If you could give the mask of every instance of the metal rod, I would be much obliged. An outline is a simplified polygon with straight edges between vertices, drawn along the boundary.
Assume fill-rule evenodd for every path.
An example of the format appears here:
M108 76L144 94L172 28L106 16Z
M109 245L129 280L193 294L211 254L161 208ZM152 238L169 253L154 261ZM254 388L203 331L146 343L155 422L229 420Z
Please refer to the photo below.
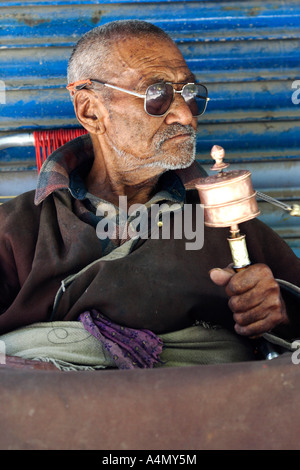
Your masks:
M257 190L256 194L258 197L270 203L287 211L291 211L292 209L292 207L288 205L283 202L271 197L271 196L265 194L258 191Z
M285 203L263 193L257 191L256 194L258 197L264 200L269 203L274 205L284 210L289 212L291 216L296 216L300 217L300 205L296 204L290 205L292 206L285 204Z
M35 146L34 136L33 133L20 133L18 134L12 134L0 137L0 150L11 147Z

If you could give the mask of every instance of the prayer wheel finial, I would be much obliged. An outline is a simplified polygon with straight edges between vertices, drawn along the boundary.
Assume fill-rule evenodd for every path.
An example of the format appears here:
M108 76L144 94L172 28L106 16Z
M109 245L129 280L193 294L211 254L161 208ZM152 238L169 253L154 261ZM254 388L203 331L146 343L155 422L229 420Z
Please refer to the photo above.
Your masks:
M215 164L211 168L211 170L216 171L221 171L229 166L229 163L227 163L223 162L224 157L225 155L225 151L221 146L215 145L214 145L211 150L211 157L215 160Z

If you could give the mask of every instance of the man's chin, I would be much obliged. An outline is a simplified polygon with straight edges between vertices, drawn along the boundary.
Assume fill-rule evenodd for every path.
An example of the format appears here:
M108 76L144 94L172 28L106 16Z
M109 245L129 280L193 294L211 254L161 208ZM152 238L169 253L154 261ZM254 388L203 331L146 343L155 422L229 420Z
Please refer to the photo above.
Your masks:
M165 170L163 171L170 170L183 169L189 167L195 160L195 158L192 154L189 159L183 158L185 159L176 159L174 158L170 159L166 159L153 162L142 165L145 168L155 168Z
M175 170L188 168L194 161L193 159L192 161L191 161L184 163L171 163L168 165L164 166L165 170Z
M172 169L176 170L177 169L183 169L189 167L195 160L195 152L191 152L190 154L182 156L182 155L177 158L173 156L168 159L168 158L164 159L164 161L158 163L162 163L163 167L170 170Z

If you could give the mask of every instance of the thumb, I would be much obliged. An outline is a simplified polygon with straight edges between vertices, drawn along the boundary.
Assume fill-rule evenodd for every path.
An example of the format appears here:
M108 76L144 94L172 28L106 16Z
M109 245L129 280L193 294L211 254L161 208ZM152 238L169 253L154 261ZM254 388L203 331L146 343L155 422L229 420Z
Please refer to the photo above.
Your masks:
M235 272L232 268L228 267L227 267L223 269L217 268L215 268L209 271L210 277L213 282L219 286L226 286L232 277L235 273Z

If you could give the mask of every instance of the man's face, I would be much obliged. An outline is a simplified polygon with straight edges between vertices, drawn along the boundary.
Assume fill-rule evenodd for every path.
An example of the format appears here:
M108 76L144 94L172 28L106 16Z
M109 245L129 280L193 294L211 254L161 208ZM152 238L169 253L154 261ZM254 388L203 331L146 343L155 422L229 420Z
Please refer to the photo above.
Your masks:
M152 169L154 173L161 173L167 169L184 168L191 164L195 156L195 147L197 118L193 118L189 109L181 95L176 94L173 102L165 117L151 117L144 110L144 100L110 88L110 97L106 104L109 114L105 123L106 130L105 137L107 145L115 155L116 163L123 174L139 171L143 168L148 171ZM182 83L193 82L194 78L186 64L179 49L172 43L160 39L144 38L139 40L133 39L124 40L121 45L116 46L113 54L109 71L109 79L105 76L99 76L100 80L105 80L109 83L129 90L144 94L149 85L163 81L175 83ZM181 89L183 85L174 85L179 87Z

